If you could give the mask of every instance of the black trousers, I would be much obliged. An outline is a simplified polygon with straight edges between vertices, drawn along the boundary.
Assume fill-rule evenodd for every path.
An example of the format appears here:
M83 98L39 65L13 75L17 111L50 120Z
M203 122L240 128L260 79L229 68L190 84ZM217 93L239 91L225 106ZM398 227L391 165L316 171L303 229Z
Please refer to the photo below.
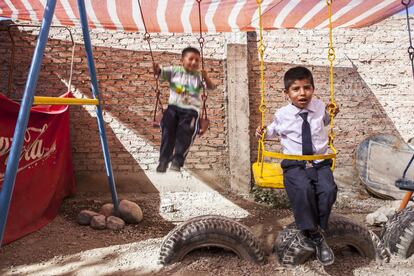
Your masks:
M311 167L306 168L306 161L287 160L283 160L281 164L283 170L284 180L284 185L293 210L296 225L299 230L312 230L319 226L325 231L328 226L328 222L332 207L336 199L337 191L337 187L334 181L333 174L330 168L333 160L325 160L319 163L312 163Z
M170 104L165 112L164 112L161 124L162 135L160 151L160 162L166 162L175 161L178 165L183 166L190 147L194 140L198 131L198 121L199 115L197 111L193 110L180 108Z

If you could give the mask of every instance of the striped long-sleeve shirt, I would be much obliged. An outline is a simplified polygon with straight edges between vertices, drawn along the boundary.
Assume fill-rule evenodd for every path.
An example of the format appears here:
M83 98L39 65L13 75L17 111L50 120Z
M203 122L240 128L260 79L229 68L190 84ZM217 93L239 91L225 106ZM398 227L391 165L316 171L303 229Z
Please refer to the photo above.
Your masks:
M191 109L199 111L201 104L201 95L202 89L204 85L200 72L189 72L185 70L183 66L171 66L167 67L162 67L161 70L160 81L168 81L170 90L169 103L170 105L174 105L186 109Z

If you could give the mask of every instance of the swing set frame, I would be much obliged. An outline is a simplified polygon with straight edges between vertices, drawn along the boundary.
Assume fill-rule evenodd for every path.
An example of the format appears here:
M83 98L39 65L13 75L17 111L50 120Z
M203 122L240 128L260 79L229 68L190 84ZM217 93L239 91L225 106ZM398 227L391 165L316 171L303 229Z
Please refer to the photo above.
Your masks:
M6 224L18 168L19 158L23 146L24 136L28 123L31 108L33 104L46 104L50 105L55 104L60 105L75 104L82 105L89 104L96 105L96 114L99 131L100 140L103 152L106 172L111 193L112 201L114 205L115 212L118 212L119 206L119 202L110 157L107 138L104 124L102 108L102 101L100 96L96 71L93 55L92 45L90 37L85 4L83 0L77 0L86 54L89 73L91 80L93 99L86 100L86 99L63 98L43 97L33 97L36 87L47 41L56 5L57 0L48 0L46 5L38 38L25 87L18 116L12 144L6 166L3 183L0 193L0 248L3 240Z

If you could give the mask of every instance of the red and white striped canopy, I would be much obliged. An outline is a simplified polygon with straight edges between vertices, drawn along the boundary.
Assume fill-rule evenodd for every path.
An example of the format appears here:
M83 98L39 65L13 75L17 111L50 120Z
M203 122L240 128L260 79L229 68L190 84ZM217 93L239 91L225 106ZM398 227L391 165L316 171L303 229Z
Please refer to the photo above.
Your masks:
M263 22L264 28L268 30L280 28L325 28L329 24L327 19L328 13L326 0L262 0ZM202 32L224 32L247 31L258 29L258 8L256 0L201 0ZM164 32L189 33L199 31L198 9L197 0L140 0L146 24L149 32ZM333 23L334 27L341 27L358 28L374 24L404 9L401 0L332 0ZM89 23L92 28L114 29L128 31L145 31L137 0L85 0ZM46 0L0 0L0 16L26 21L41 22ZM79 14L77 6L77 0L57 0L54 23L64 25L74 26L79 25Z

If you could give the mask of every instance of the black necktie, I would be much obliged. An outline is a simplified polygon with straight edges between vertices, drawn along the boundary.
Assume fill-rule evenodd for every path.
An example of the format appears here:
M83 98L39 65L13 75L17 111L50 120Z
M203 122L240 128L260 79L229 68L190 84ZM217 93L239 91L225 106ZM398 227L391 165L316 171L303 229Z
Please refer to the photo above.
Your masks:
M302 113L300 113L299 116L303 119L302 128L302 154L305 155L313 155L313 150L311 132L310 125L308 121L307 120L308 113L306 112Z

